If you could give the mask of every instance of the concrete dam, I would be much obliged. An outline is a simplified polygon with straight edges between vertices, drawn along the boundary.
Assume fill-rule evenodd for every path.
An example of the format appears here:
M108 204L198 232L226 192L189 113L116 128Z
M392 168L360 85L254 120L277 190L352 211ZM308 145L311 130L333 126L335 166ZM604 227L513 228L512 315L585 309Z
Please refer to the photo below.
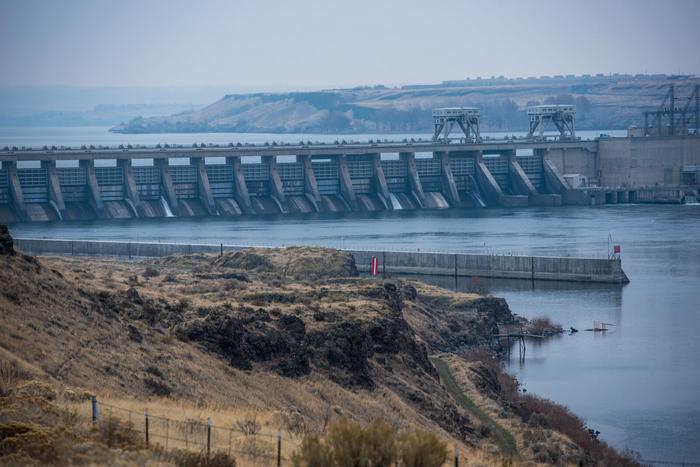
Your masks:
M300 213L500 206L513 207L655 202L682 202L696 197L700 175L700 135L678 136L631 136L620 138L575 139L550 141L534 138L503 140L446 140L399 142L278 145L176 146L100 148L95 147L26 149L6 148L0 150L0 223L37 221L184 216L228 216Z

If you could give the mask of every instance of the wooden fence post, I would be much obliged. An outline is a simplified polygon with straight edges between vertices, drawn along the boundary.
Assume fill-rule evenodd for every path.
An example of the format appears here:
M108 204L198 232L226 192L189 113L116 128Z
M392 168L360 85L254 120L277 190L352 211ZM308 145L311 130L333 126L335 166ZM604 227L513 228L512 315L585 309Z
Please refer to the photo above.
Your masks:
M211 449L211 440L212 424L211 417L208 417L207 422L207 457L211 456L210 455Z
M92 415L92 422L95 423L99 420L99 412L97 400L95 395L91 395Z
M148 411L147 408L144 412L144 424L145 432L144 430L145 438L145 442L148 447L149 443L149 420Z
M282 436L281 431L278 431L277 456L277 467L281 467L281 454Z

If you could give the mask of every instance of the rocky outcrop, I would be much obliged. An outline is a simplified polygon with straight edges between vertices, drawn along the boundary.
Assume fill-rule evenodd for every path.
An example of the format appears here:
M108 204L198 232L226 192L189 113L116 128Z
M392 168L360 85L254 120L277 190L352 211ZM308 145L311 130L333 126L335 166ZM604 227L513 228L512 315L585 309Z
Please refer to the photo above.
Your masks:
M405 315L417 335L433 349L440 352L452 352L475 347L484 347L492 344L497 345L493 336L499 333L499 326L515 322L505 299L495 297L471 296L459 294L444 294L434 295L428 290L419 291L416 305L407 308Z
M197 307L144 297L133 287L122 293L101 292L97 297L97 307L102 313L122 315L134 320L142 320L153 326L172 332L180 339L196 343L222 356L235 368L249 370L254 368L271 370L283 376L296 377L307 375L314 368L338 383L349 386L371 388L375 385L372 369L372 359L401 354L411 366L436 378L436 373L428 359L428 347L416 339L414 331L402 316L403 292L416 293L410 285L387 283L380 287L375 286L362 289L362 294L370 300L378 300L382 313L372 319L366 319L360 314L347 315L314 311L286 314L276 309L254 308L243 305L237 308L227 306Z

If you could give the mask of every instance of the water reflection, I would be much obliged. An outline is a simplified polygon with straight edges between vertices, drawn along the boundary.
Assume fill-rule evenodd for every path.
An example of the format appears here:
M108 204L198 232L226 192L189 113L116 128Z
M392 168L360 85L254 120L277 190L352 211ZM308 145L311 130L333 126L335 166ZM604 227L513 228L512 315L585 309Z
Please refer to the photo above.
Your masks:
M513 312L529 317L546 316L555 320L566 329L570 327L581 329L592 327L594 320L616 323L622 320L623 291L626 285L614 284L583 283L559 281L537 281L491 278L459 278L443 276L417 275L404 276L396 275L394 277L414 278L443 288L464 292L482 291L492 295L506 298Z

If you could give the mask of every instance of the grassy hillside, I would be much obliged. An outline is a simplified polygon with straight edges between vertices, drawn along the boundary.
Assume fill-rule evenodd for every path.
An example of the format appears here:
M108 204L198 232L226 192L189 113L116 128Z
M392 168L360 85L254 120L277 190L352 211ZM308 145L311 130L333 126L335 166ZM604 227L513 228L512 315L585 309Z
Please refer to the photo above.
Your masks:
M292 93L227 95L220 100L199 110L160 117L138 118L114 127L111 131L128 133L191 132L369 133L412 132L431 132L433 108L449 106L476 106L482 109L481 131L504 131L527 130L528 123L525 107L534 104L575 104L577 108L577 127L583 130L625 129L634 124L643 125L642 111L654 109L659 106L671 83L676 85L676 96L688 96L700 79L676 79L664 76L640 79L627 76L622 77L509 80L448 82L432 86L407 86L400 88L375 87Z
M457 355L467 349L489 348L499 327L515 322L503 299L450 292L417 282L358 278L351 256L338 251L309 248L250 250L227 254L178 256L138 263L82 258L34 258L13 251L5 234L0 259L0 464L36 463L106 463L128 465L148 462L175 463L172 453L145 449L138 435L89 427L87 394L95 394L100 403L131 410L139 418L147 407L151 415L180 420L183 427L211 416L215 426L242 427L252 420L268 433L285 432L284 457L286 461L308 435L323 435L330 422L347 418L366 424L379 417L400 430L422 428L455 445L478 465L497 465L508 458L542 459L530 445L549 438L522 435L552 429L523 422L497 383L475 385L465 376L475 364ZM593 462L590 445L582 447L562 433L547 451L550 458L564 463ZM488 403L477 410L460 402L456 388L473 391L469 399L479 407L481 390ZM429 357L440 353L443 364L441 375ZM445 365L457 375L444 384ZM238 465L255 465L255 459L238 458ZM85 442L95 447L84 453ZM127 444L115 446L115 438Z

